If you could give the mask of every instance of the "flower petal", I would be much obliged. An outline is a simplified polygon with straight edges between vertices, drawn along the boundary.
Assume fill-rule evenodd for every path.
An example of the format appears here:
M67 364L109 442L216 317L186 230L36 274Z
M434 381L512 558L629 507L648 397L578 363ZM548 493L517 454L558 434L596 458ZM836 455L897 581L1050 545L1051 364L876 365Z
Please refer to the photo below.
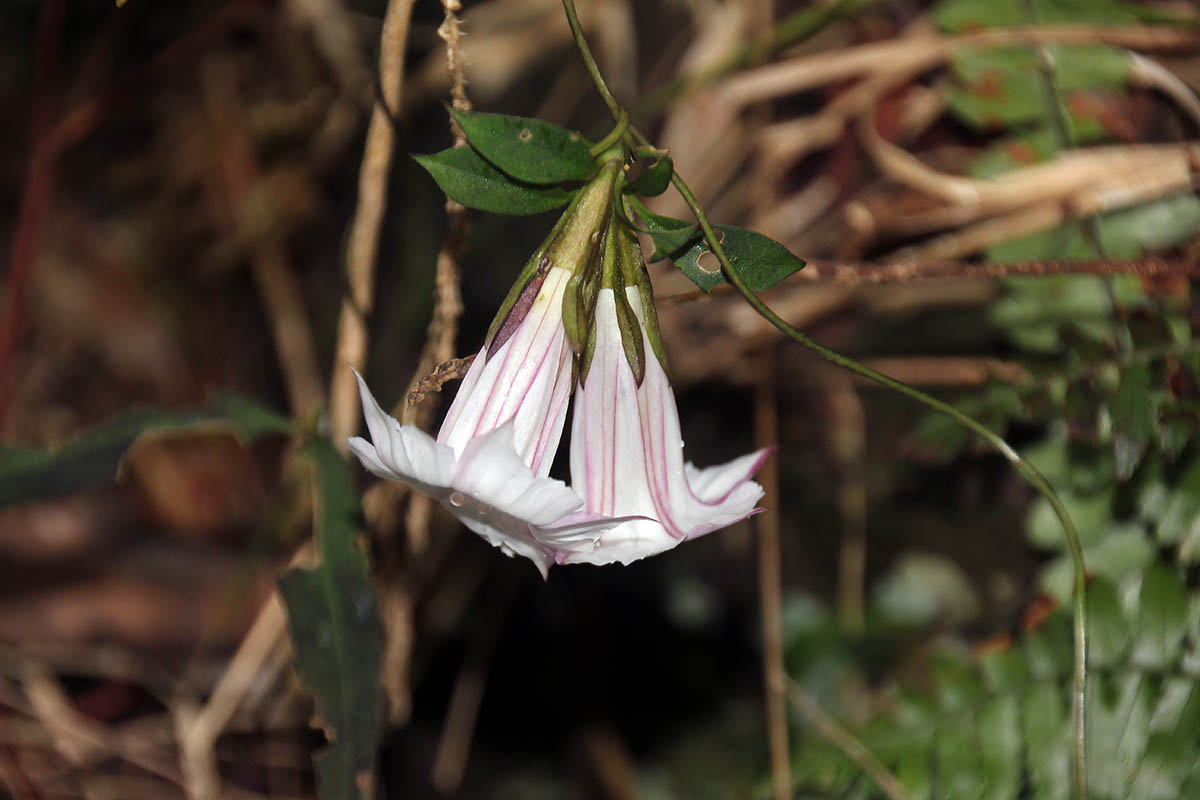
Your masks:
M564 560L571 563L626 563L670 549L679 543L751 516L764 491L750 479L771 451L762 450L702 471L684 462L678 412L670 385L658 358L646 358L644 377L639 387L624 355L612 289L601 289L595 310L595 348L590 375L579 388L572 431L571 466L574 487L584 495L587 511L613 516L632 515L641 518L624 522L603 533L595 551L569 553ZM625 294L639 319L644 319L640 296L632 287Z
M507 422L495 430L469 440L458 461L451 483L453 489L482 504L486 512L495 509L532 525L540 526L551 525L581 507L584 501L562 481L535 476L517 454L513 442L514 423Z
M571 389L571 368L570 349L561 318L562 295L571 274L564 269L551 268L530 308L516 330L504 344L490 357L485 347L476 357L439 431L438 441L451 447L460 457L469 441L493 430L511 420L514 424L514 449L537 475L547 476L560 439Z
M352 437L347 444L368 470L379 476L408 483L417 490L437 498L445 496L448 492L455 459L451 449L434 441L430 436L414 426L403 426L380 407L360 375L356 372L364 416L372 439L370 443L360 437Z

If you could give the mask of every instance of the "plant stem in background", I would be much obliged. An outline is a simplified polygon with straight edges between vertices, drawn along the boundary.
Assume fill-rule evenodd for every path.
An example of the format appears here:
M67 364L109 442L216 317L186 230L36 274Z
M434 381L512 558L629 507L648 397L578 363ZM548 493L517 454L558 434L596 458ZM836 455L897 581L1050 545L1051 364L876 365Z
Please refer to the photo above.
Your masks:
M787 336L803 345L828 362L882 385L949 416L980 437L1006 457L1022 477L1047 499L1063 527L1073 564L1074 577L1073 758L1073 791L1078 800L1086 800L1087 779L1085 753L1085 701L1087 669L1086 575L1082 548L1076 529L1063 503L1042 473L1022 458L1003 438L960 410L909 385L885 375L816 342L778 316L749 287L731 263L716 233L696 197L682 178L675 172L670 180L695 216L709 248L719 261L726 279L762 317ZM626 112L612 96L584 39L573 0L562 0L578 48L593 81L615 120L619 121ZM653 146L650 141L634 128L630 128L630 137L636 145Z
M678 174L674 174L671 181L697 218L708 246L720 262L726 278L760 315L788 337L802 344L830 363L857 374L948 415L979 436L1007 458L1022 477L1047 499L1063 527L1074 570L1074 655L1073 678L1073 780L1075 796L1080 800L1086 799L1085 722L1086 662L1087 658L1086 611L1086 572L1082 548L1076 529L1063 503L1044 475L1015 451L1003 438L960 410L909 385L883 374L817 343L779 317L750 289L730 262L707 216L688 186Z
M375 265L381 228L386 207L386 194L395 140L393 116L399 109L404 76L404 53L414 0L390 0L384 18L380 42L380 81L382 99L373 106L360 170L358 202L351 228L345 266L348 286L340 314L330 393L330 436L335 447L344 455L347 451L346 439L357 431L360 414L357 386L352 370L364 370L368 340L367 321L373 303Z

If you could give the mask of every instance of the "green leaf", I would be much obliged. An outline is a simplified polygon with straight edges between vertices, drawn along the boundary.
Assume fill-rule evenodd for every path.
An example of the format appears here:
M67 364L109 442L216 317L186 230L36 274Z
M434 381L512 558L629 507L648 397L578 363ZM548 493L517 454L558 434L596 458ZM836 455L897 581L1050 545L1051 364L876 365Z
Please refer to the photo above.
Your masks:
M1124 671L1115 674L1097 674L1089 681L1087 705L1089 715L1087 747L1088 783L1091 795L1100 798L1133 798L1129 791L1133 777L1137 774L1147 739L1151 708L1155 702L1153 682L1140 672Z
M1021 168L1048 161L1058 152L1057 133L1048 124L996 142L969 161L968 172L975 178L992 178Z
M1115 583L1107 579L1097 578L1089 585L1086 598L1090 640L1089 654L1089 667L1103 667L1115 665L1125 658L1131 646L1133 631L1122 606Z
M1019 710L1016 698L1012 696L1001 696L988 699L978 713L977 720L981 759L981 774L983 781L983 789L979 797L989 800L1009 800L1018 796L1022 777L1021 750L1021 737L1019 727Z
M1149 370L1144 362L1135 362L1126 366L1122 373L1120 385L1109 406L1113 429L1113 440L1115 463L1115 476L1118 481L1128 481L1142 460L1149 442L1155 432L1157 412L1151 387Z
M1140 525L1115 525L1109 534L1096 544L1085 548L1085 559L1089 573L1106 577L1116 582L1147 567L1155 559L1155 546L1145 534ZM1070 599L1073 587L1073 566L1069 556L1064 554L1052 562L1042 573L1040 583L1047 593L1064 603Z
M1200 691L1193 677L1169 677L1164 680L1162 695L1149 723L1150 733L1143 758L1129 796L1145 800L1168 800L1188 796L1182 793L1182 785L1196 762L1196 742L1200 741Z
M476 151L497 168L518 181L535 184L552 184L567 181L586 181L597 171L597 164L589 149L590 145L580 134L537 119L477 112L465 112L450 108L450 113Z
M315 758L318 796L323 800L348 800L375 796L364 788L372 785L379 734L378 712L381 638L376 601L364 549L356 540L362 530L358 500L345 462L327 441L313 440L300 453L312 468L314 484L314 535L320 562L314 570L297 569L280 578L279 589L286 605L298 673L307 690L315 696L317 717L331 744Z
M1138 257L1148 250L1160 250L1173 247L1195 236L1200 225L1200 199L1190 192L1102 215L1098 219L1101 244L1108 259L1129 259Z
M1149 567L1143 574L1140 594L1138 626L1138 633L1131 659L1138 665L1153 669L1165 669L1177 659L1187 624L1188 606L1188 593L1174 567L1159 563Z
M957 53L952 63L958 83L948 87L947 94L950 110L962 120L980 130L990 130L1039 121L1046 115L1046 96L1036 54L1032 49L1024 47L970 48Z
M269 434L287 434L293 430L291 421L253 403L231 395L217 395L205 407L189 410L135 409L83 432L59 447L43 450L10 447L0 444L0 507L57 497L116 478L124 455L141 437L193 427L228 430L249 440Z
M1109 490L1090 495L1083 495L1062 489L1060 498L1079 531L1081 543L1086 547L1102 539L1111 525L1113 491ZM1029 541L1036 546L1047 549L1066 550L1066 542L1061 523L1048 500L1041 496L1031 504L1026 525Z
M670 258L672 254L684 249L703 236L698 225L693 224L688 226L670 230L648 232L655 245L655 250L647 260L653 263L654 262Z
M1055 88L1062 92L1101 87L1123 88L1127 85L1133 62L1131 53L1124 49L1100 45L1071 45L1051 44L1046 47L1053 68Z
M754 292L767 290L803 267L805 262L795 256L778 242L755 232L734 226L718 225L715 230L731 263ZM665 251L679 270L705 292L710 292L716 285L726 282L719 263L701 239L685 249L666 251L656 245L656 253L651 256L650 261L659 260ZM655 214L632 197L629 205L653 235L660 232L681 236L679 232L690 228L694 224Z
M1166 544L1178 544L1194 532L1200 529L1200 458L1193 458L1186 466L1176 482L1170 488L1164 490L1161 511L1157 516L1156 534L1159 542Z
M632 194L645 197L657 196L663 193L669 185L673 172L673 160L666 156L661 156L640 175L626 186L626 191Z
M429 172L446 195L465 206L495 213L514 215L531 215L545 212L566 204L572 194L558 186L534 186L520 183L499 171L469 147L455 147L430 155L413 155L414 159Z
M934 19L941 29L951 32L962 33L997 27L1013 27L1034 22L1045 25L1058 24L1082 24L1087 23L1117 25L1128 25L1143 21L1173 21L1182 18L1169 16L1164 13L1116 0L943 0L933 12ZM1031 20L1029 11L1033 12Z
M1039 800L1066 800L1070 794L1070 717L1066 697L1056 684L1041 683L1033 686L1020 701L1021 727L1033 796Z

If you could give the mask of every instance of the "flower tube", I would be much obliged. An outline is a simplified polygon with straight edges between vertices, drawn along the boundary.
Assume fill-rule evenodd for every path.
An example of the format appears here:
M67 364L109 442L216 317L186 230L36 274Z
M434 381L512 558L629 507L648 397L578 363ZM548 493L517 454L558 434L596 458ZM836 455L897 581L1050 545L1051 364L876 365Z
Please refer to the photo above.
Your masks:
M605 257L607 268L595 302L594 327L585 355L586 366L577 387L570 456L573 489L585 498L587 511L606 517L635 517L601 533L595 549L566 552L561 560L567 563L628 563L672 548L681 543L753 515L764 490L750 479L770 454L767 448L703 470L684 462L679 416L667 374L649 283L636 241L623 227L613 224L609 235L616 245Z
M403 425L380 408L360 376L359 387L370 440L353 436L348 445L367 470L379 476L403 482L436 499L467 526L506 554L529 557L545 577L551 564L593 550L601 531L619 522L583 510L583 500L563 482L547 477L560 440L573 383L573 348L563 324L564 298L569 281L593 262L601 232L608 223L618 163L610 162L580 193L518 279L492 325L486 341L464 379L435 440L415 426Z

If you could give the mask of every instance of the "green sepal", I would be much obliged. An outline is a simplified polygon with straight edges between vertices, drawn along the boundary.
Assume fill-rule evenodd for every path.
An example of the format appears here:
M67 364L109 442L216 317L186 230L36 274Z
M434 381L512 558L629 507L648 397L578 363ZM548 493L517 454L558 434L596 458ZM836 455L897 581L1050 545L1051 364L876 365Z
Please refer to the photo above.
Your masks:
M537 186L521 183L500 171L469 147L453 147L434 154L412 156L418 163L429 172L446 195L462 205L489 212L521 216L542 213L564 205L571 200L573 193L558 186Z
M503 172L519 181L535 184L552 184L567 181L586 181L597 173L596 160L590 150L590 143L578 133L537 119L497 114L460 111L449 107L449 112L463 132L471 146L485 159Z
M585 308L585 299L581 292L584 277L583 273L576 273L569 279L565 288L562 303L562 323L576 358L582 353L589 326L589 322Z
M634 375L636 385L640 387L645 375L645 350L643 341L641 324L633 310L624 289L614 290L615 307L622 343L626 358Z
M671 259L673 255L680 252L696 243L703 235L698 225L692 224L685 227L662 231L649 230L649 234L656 248L648 260L652 262Z
M627 185L625 191L635 195L649 197L661 195L669 185L673 172L673 160L666 156L661 156L634 180Z
M657 358L665 374L670 378L670 373L658 321L650 277L641 256L641 250L635 237L627 230L619 230L619 244L624 285L637 287L642 309L642 325L653 352Z
M627 297L625 287L625 261L621 239L625 231L614 219L605 238L601 270L603 287L613 292L617 322L626 359L634 375L636 384L640 387L645 375L645 352L640 322Z

